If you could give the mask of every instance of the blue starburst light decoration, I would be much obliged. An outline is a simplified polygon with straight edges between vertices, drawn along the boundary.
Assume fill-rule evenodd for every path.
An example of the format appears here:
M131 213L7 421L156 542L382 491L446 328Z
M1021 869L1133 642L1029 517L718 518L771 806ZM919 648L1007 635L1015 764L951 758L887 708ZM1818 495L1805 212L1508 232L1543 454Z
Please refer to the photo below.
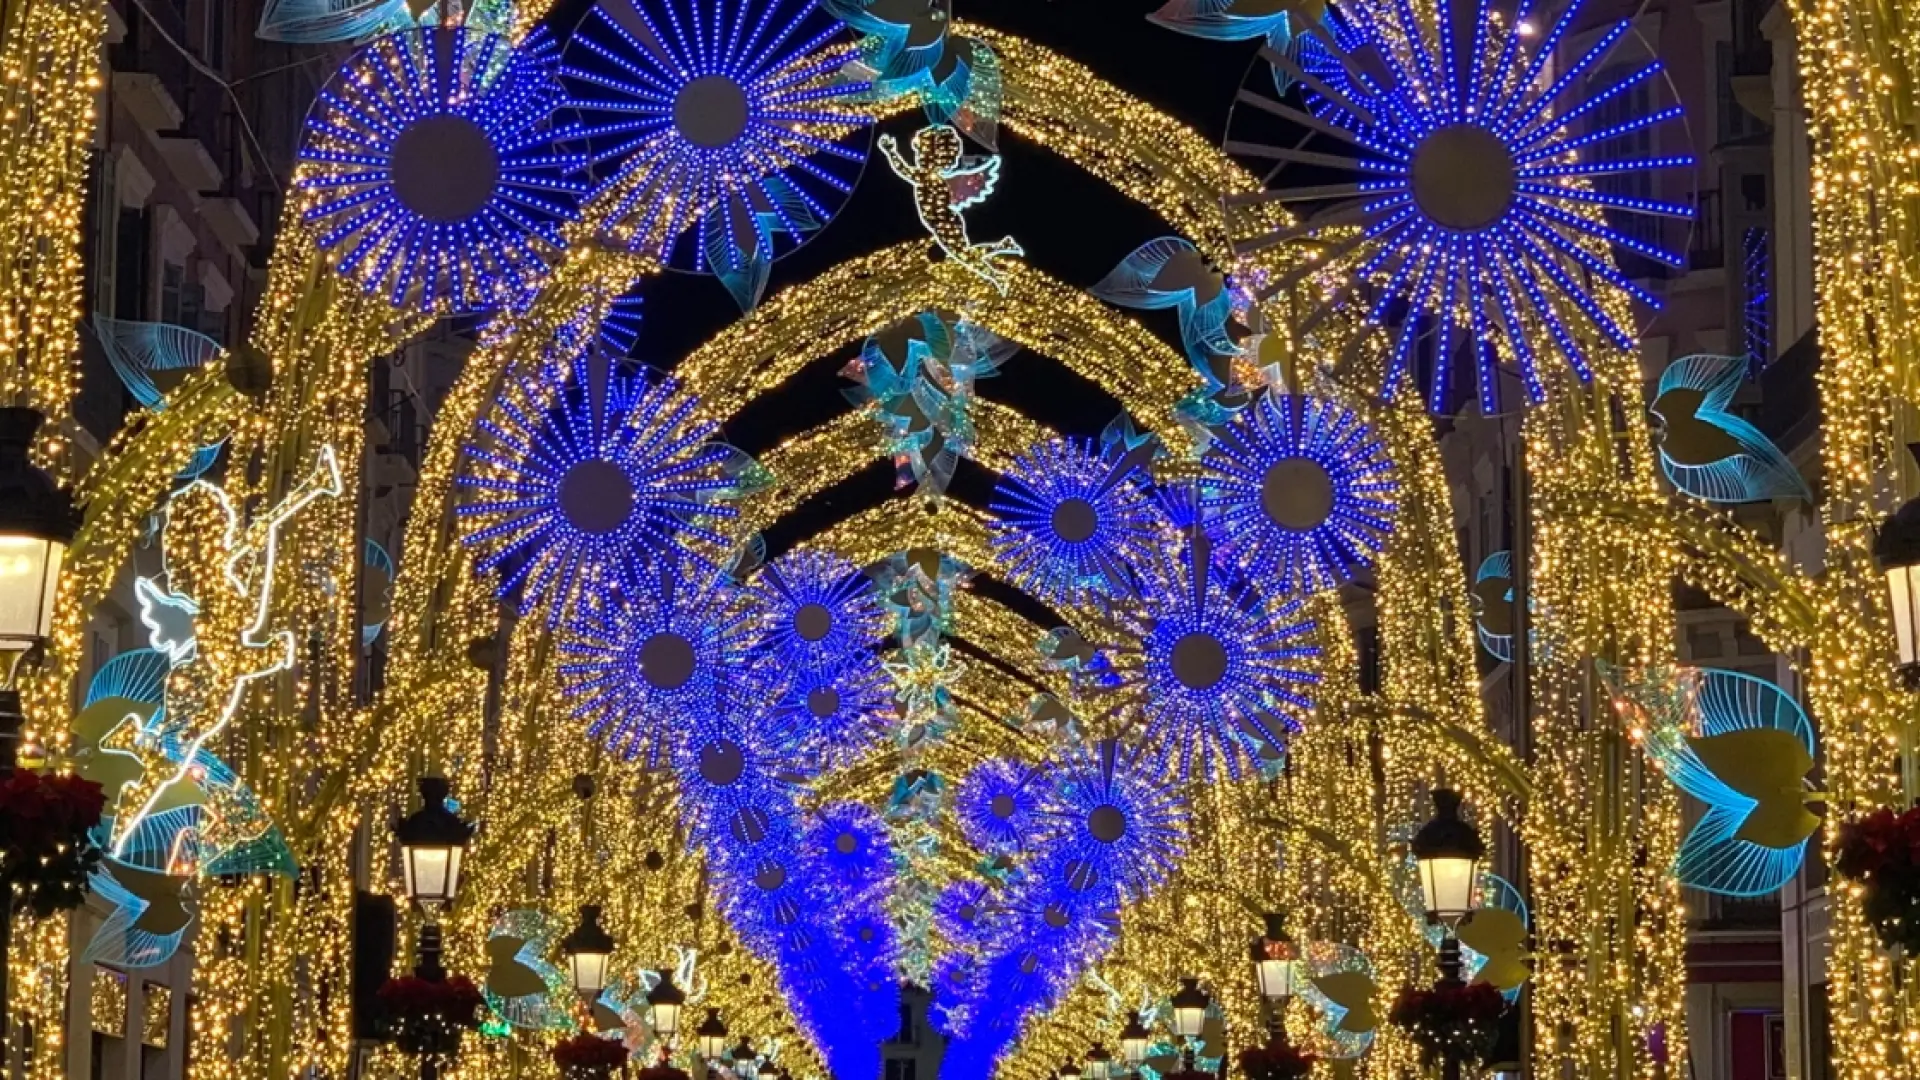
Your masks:
M807 822L802 842L806 851L829 886L848 896L865 897L887 886L895 865L889 831L879 814L863 804L849 802L828 805Z
M725 846L745 853L786 832L795 799L814 773L814 762L791 733L775 725L765 713L744 707L710 712L687 712L676 717L671 764L679 780L681 815L693 838L711 848Z
M1482 409L1497 410L1495 364L1515 362L1531 401L1546 395L1544 364L1533 343L1548 341L1579 379L1591 379L1587 338L1630 349L1636 336L1619 314L1630 299L1657 311L1660 300L1622 275L1607 256L1609 247L1676 267L1681 256L1608 225L1606 214L1690 219L1691 205L1614 193L1624 176L1693 166L1690 155L1620 156L1617 141L1682 115L1678 106L1618 118L1631 90L1659 73L1653 61L1592 89L1593 73L1631 27L1621 19L1570 62L1547 69L1583 10L1576 0L1537 39L1515 29L1540 16L1530 0L1510 20L1498 18L1488 0L1443 0L1430 18L1410 4L1378 4L1344 10L1356 49L1315 31L1312 47L1335 61L1332 79L1315 78L1297 60L1267 46L1260 55L1301 87L1281 100L1247 88L1235 118L1246 138L1229 137L1228 150L1244 157L1294 167L1281 187L1228 201L1237 207L1284 200L1297 212L1296 224L1236 229L1235 251L1245 255L1296 240L1320 245L1312 258L1261 285L1261 299L1313 280L1347 279L1320 300L1324 308L1357 302L1375 324L1398 323L1381 392L1391 399L1419 377L1419 342L1431 329L1440 331L1424 389L1430 408L1444 408L1456 354L1469 354L1476 365ZM1277 119L1293 126L1293 136L1253 127ZM1294 144L1301 129L1312 136L1306 148Z
M887 620L870 577L849 559L827 552L803 548L774 561L761 573L756 588L764 615L764 646L786 669L817 675L829 673L863 653L871 652L887 633Z
M1319 651L1312 641L1313 621L1302 615L1300 599L1276 600L1213 560L1211 539L1197 528L1180 539L1161 542L1141 574L1137 594L1111 603L1103 610L1111 668L1101 673L1095 687L1114 696L1111 712L1131 719L1143 729L1139 741L1144 745L1166 744L1182 775L1214 775L1217 768L1238 779L1244 767L1260 767L1252 748L1254 739L1277 749L1300 722L1285 713L1312 708L1308 692L1317 679L1304 662Z
M1053 785L1040 810L1041 846L1044 852L1042 876L1053 877L1074 894L1109 888L1122 903L1139 899L1168 875L1184 850L1187 818L1184 803L1169 789L1154 757L1122 747L1114 740L1104 740L1092 746L1079 748L1052 776Z
M1383 444L1356 413L1330 401L1310 396L1266 393L1218 431L1204 456L1201 506L1210 527L1225 539L1224 553L1253 579L1282 593L1322 589L1340 582L1380 550L1396 509L1391 498L1396 487Z
M683 269L719 274L745 308L765 284L766 266L818 231L844 204L865 165L871 124L856 108L865 87L836 77L848 58L846 27L812 0L601 0L571 41L564 73L579 105L592 163L607 175L599 190L611 196L605 219L614 238Z
M379 38L354 55L321 93L309 115L297 184L311 199L304 216L341 275L397 306L432 312L484 310L529 289L564 242L558 227L572 217L585 185L565 176L585 164L583 157L555 152L554 143L571 132L550 122L566 95L555 74L555 46L539 31L514 46L507 38L462 28L427 27Z
M991 759L974 768L960 783L955 805L957 821L967 841L988 854L1003 854L1021 849L1033 838L1037 814L1045 798L1047 782L1033 766L1004 759Z
M589 734L630 759L645 751L650 767L684 737L676 735L683 725L757 699L764 692L754 667L755 615L745 594L717 571L678 564L642 572L617 595L596 596L578 606L561 639L558 675L576 716L587 721Z
M756 484L757 467L736 450L714 441L718 426L696 416L698 402L669 378L642 371L609 370L583 354L559 372L541 371L510 380L493 416L480 422L482 438L467 448L467 464L457 482L471 494L458 511L469 527L464 540L478 551L478 569L499 575L501 595L517 597L524 613L544 604L556 621L590 583L616 584L634 579L648 563L664 559L717 568L732 540L725 530L737 513L730 503Z
M1039 444L1018 456L998 487L991 504L993 549L1009 581L1050 603L1077 604L1093 597L1116 595L1126 590L1133 566L1149 559L1157 525L1142 468L1151 457L1152 446L1131 447L1118 439L1097 447L1091 440L1066 438Z
M894 681L877 654L869 653L853 657L831 670L795 673L786 685L773 709L776 722L795 732L828 769L849 765L891 737L898 716Z

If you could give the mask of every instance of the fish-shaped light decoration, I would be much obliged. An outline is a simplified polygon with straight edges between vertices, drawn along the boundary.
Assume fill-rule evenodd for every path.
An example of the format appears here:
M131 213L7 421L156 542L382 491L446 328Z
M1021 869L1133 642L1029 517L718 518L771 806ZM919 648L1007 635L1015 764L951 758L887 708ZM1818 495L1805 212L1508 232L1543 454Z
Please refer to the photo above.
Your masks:
M1154 24L1193 37L1218 41L1262 40L1266 47L1277 53L1290 53L1298 33L1325 17L1326 0L1169 0L1146 18ZM1278 67L1270 64L1277 92L1285 93L1292 80Z
M1483 649L1497 660L1510 663L1513 658L1512 639L1514 623L1513 614L1514 591L1512 557L1510 551L1499 551L1486 556L1477 570L1469 598L1473 613L1477 636Z
M1371 1045L1380 1020L1374 1004L1379 989L1371 962L1364 952L1352 946L1336 942L1316 941L1303 945L1301 961L1307 978L1297 991L1304 1002L1321 1015L1321 1032L1330 1047L1329 1059L1348 1060L1361 1056Z
M120 381L141 407L157 412L164 410L166 395L193 373L219 357L223 346L206 334L172 324L118 319L95 313L91 329ZM196 479L212 467L226 441L222 439L196 449L176 479L184 483Z
M1666 476L1681 493L1713 503L1734 504L1766 501L1777 498L1812 499L1806 483L1792 463L1759 429L1733 412L1733 399L1748 370L1748 358L1697 353L1674 361L1662 374L1655 398L1647 408L1654 422L1661 465Z
M1241 350L1226 331L1235 300L1223 274L1211 265L1190 241L1170 236L1152 240L1133 251L1089 291L1097 298L1114 305L1139 310L1176 310L1184 345L1190 360L1204 372L1211 357L1237 355Z
M512 909L499 916L490 927L485 947L489 962L483 988L489 1007L512 1026L533 1030L565 1030L573 1027L573 991L565 973L550 960L564 931L549 914L533 909Z
M1822 798L1805 782L1816 761L1816 738L1811 719L1793 698L1772 682L1736 671L1703 668L1657 669L1635 680L1614 668L1601 671L1629 730L1664 773L1682 791L1706 804L1706 812L1683 841L1674 869L1682 885L1736 897L1764 896L1777 890L1796 874L1822 819L1806 805Z

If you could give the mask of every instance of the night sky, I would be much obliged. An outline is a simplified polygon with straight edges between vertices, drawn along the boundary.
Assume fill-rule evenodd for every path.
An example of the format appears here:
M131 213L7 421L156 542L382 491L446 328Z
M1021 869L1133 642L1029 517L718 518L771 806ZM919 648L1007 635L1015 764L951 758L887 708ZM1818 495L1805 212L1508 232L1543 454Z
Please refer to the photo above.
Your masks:
M1254 43L1203 43L1146 22L1161 0L953 0L956 18L1018 34L1082 62L1122 89L1156 104L1217 144L1223 133L1233 95L1253 59ZM1027 262L1066 282L1090 287L1140 244L1172 232L1167 222L1046 150L1001 128L1002 182L992 199L967 213L972 233L981 238L1012 234L1026 247ZM847 206L821 233L773 267L767 297L854 257L927 236L913 212L909 190L875 154ZM1023 350L994 377L978 383L981 396L1015 405L1038 420L1070 434L1094 435L1121 410L1113 398L1046 356ZM717 279L670 272L645 284L645 319L636 358L653 367L668 368L740 315ZM843 392L853 385L838 374L859 346L855 344L816 360L786 386L749 406L726 427L727 440L754 454L850 408ZM775 554L838 519L893 495L892 463L876 461L863 472L818 496L769 532L767 539ZM984 506L994 478L965 461L949 492L963 501ZM560 0L549 25L564 40L590 8L592 0ZM1178 326L1173 312L1131 313L1179 350ZM924 121L916 110L880 126L903 142Z

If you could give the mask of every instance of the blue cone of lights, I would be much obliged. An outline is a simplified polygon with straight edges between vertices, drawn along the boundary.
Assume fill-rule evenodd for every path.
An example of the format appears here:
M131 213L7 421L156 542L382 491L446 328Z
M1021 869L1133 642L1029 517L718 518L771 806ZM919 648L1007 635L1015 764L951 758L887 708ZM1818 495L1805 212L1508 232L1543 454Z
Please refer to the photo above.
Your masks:
M1297 222L1235 240L1241 255L1293 241L1327 241L1302 265L1263 284L1262 300L1336 267L1353 280L1329 304L1367 303L1374 323L1397 322L1382 393L1392 399L1418 374L1420 339L1439 330L1425 387L1429 407L1443 409L1456 356L1466 353L1476 365L1482 409L1498 410L1494 364L1515 362L1530 401L1542 401L1547 389L1535 341L1549 340L1578 378L1592 377L1584 339L1601 338L1620 349L1632 348L1636 336L1619 315L1627 299L1657 310L1661 302L1613 266L1607 248L1678 267L1681 256L1607 223L1609 217L1691 218L1691 205L1632 195L1623 186L1636 174L1693 166L1688 155L1623 156L1613 149L1682 113L1678 106L1634 112L1631 95L1661 71L1658 62L1625 66L1619 77L1594 75L1631 26L1616 22L1567 64L1551 64L1583 7L1570 2L1544 34L1532 35L1540 3L1524 0L1511 20L1498 16L1489 0L1440 0L1430 17L1407 3L1346 8L1330 30L1311 32L1298 59L1268 47L1260 55L1300 88L1303 108L1250 91L1260 116L1280 118L1355 153L1230 139L1229 150L1249 158L1335 169L1355 178L1341 183L1307 182L1237 199L1235 205L1278 200L1297 208Z
M481 421L482 438L470 446L458 484L472 494L457 511L470 526L463 539L478 552L478 569L498 575L502 596L517 596L523 613L545 605L550 620L559 620L588 584L612 585L635 580L650 561L664 559L714 567L730 541L721 530L737 513L727 502L736 496L745 456L713 440L718 427L696 416L697 401L663 375L598 368L582 353L556 379L552 371L531 372L507 382L494 417Z
M1263 587L1284 594L1332 587L1380 550L1395 510L1392 495L1396 488L1384 446L1356 413L1330 401L1314 397L1266 393L1218 431L1202 459L1201 506L1209 527L1222 541L1222 554Z
M461 28L426 27L377 39L355 54L320 94L307 120L297 182L310 201L304 216L341 275L392 304L434 313L485 310L529 289L564 242L558 226L572 217L585 185L567 178L585 159L552 150L570 132L550 124L552 113L566 103L550 38L537 31L516 47L504 37Z
M857 109L866 86L838 78L848 54L834 47L848 32L812 0L601 0L571 40L563 73L577 101L592 164L605 177L597 191L607 194L606 218L612 237L680 268L720 274L749 292L759 264L777 258L823 226L843 206L865 165L871 124Z

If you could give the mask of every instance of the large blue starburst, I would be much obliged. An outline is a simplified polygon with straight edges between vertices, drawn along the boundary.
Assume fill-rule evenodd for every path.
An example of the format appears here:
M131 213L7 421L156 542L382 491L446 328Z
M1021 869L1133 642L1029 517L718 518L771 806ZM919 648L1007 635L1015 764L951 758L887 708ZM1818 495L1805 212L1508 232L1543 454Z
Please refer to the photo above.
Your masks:
M1230 424L1219 430L1204 457L1201 505L1211 527L1225 540L1224 553L1252 579L1282 593L1323 589L1343 579L1380 549L1395 509L1391 496L1396 488L1383 445L1355 412L1316 396L1268 394L1238 413Z
M755 700L762 691L753 663L754 617L747 597L720 572L687 566L661 566L641 573L617 595L594 595L577 607L561 638L558 675L576 716L588 721L590 734L631 759L645 751L650 766L683 739L677 734L685 724Z
M765 616L765 647L785 669L817 675L828 673L861 654L871 652L886 633L886 617L869 576L844 556L803 548L772 562L761 574L756 587Z
M885 891L895 864L886 825L877 812L862 804L849 802L829 805L807 822L803 836L803 847L827 884L849 898L869 898L877 891Z
M845 202L865 165L869 123L857 107L866 87L836 77L848 58L845 27L811 0L602 0L572 39L564 72L579 103L593 164L611 172L599 190L613 193L607 216L615 239L661 257L676 267L720 274L743 302L764 284L764 266L821 228Z
M484 438L467 449L468 465L457 482L474 494L458 511L472 525L464 539L479 552L478 569L498 573L502 595L518 596L523 613L546 604L550 620L558 620L587 585L615 586L635 578L649 562L663 559L715 566L731 540L722 530L737 514L728 500L738 495L749 463L738 451L714 441L717 425L696 417L697 401L663 375L599 369L582 353L559 376L547 370L511 380L504 388L494 417L481 421Z
M1483 409L1498 409L1494 364L1515 361L1531 401L1547 392L1535 341L1549 340L1580 379L1592 377L1585 341L1601 338L1625 350L1636 338L1619 314L1628 299L1657 310L1661 302L1614 267L1608 248L1679 267L1680 255L1607 223L1607 216L1690 218L1692 206L1631 193L1624 185L1652 171L1693 166L1692 157L1615 149L1646 138L1649 128L1682 115L1679 107L1634 111L1633 90L1652 86L1660 64L1628 65L1595 90L1595 72L1630 28L1626 20L1613 24L1569 64L1552 64L1561 42L1578 21L1582 4L1571 2L1543 35L1530 37L1539 4L1525 0L1511 20L1497 14L1488 0L1441 0L1429 15L1407 2L1347 5L1334 31L1315 28L1306 39L1320 63L1265 47L1260 55L1300 87L1302 108L1246 89L1246 124L1283 122L1352 147L1356 156L1282 144L1292 137L1270 132L1230 139L1229 150L1247 157L1311 167L1287 172L1285 186L1234 203L1285 201L1297 209L1297 223L1240 236L1235 249L1244 255L1293 240L1318 245L1312 259L1260 287L1262 299L1330 270L1345 278L1327 303L1362 302L1374 323L1399 322L1382 390L1390 398L1416 377L1420 339L1437 325L1440 332L1425 390L1431 408L1444 407L1456 353L1469 353L1476 364ZM1354 178L1327 184L1326 168Z
M1183 776L1196 769L1210 777L1218 766L1236 778L1245 763L1258 764L1256 742L1278 748L1285 732L1300 725L1284 711L1310 709L1309 689L1317 679L1304 661L1316 654L1312 620L1301 615L1301 600L1277 601L1215 562L1207 533L1196 528L1179 540L1160 543L1141 575L1137 594L1112 603L1104 611L1111 664L1097 685L1116 697L1111 709L1140 725L1143 745L1167 745Z
M1115 740L1104 740L1093 746L1080 748L1052 776L1053 783L1038 814L1041 830L1039 845L1044 854L1036 876L1052 879L1074 894L1110 888L1123 903L1137 900L1167 877L1185 848L1186 808L1166 782L1156 760L1136 750L1123 749Z
M798 741L745 701L734 708L680 713L672 737L672 765L677 776L681 813L691 837L711 850L722 846L748 853L789 833L795 798L816 771L814 759L805 753ZM643 681L648 677L644 669L632 676Z
M585 164L581 156L553 152L554 141L570 134L549 122L566 97L555 72L552 40L537 31L516 47L504 37L461 28L426 27L377 39L354 55L321 93L309 115L297 183L310 200L303 219L317 228L316 243L331 252L337 272L396 306L411 305L430 313L486 309L528 289L563 243L558 225L571 218L585 185L565 177Z
M1148 559L1156 521L1138 471L1146 456L1118 440L1099 448L1089 439L1058 439L1036 445L1016 459L997 489L992 503L994 551L1010 581L1049 603L1077 604L1091 597L1112 595L1126 588L1130 567Z
M1006 759L991 759L974 768L960 783L955 805L956 818L967 841L989 854L1002 854L1020 850L1032 837L1038 812L1044 799L1046 782L1035 767Z

